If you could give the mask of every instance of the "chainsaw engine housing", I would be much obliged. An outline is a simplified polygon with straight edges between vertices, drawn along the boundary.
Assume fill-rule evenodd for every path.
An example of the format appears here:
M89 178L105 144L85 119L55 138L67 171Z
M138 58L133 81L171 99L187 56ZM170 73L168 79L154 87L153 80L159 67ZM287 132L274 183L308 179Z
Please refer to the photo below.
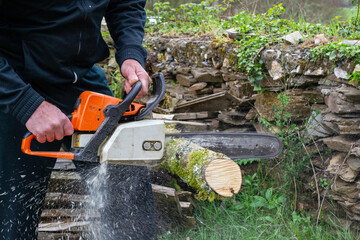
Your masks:
M122 164L153 167L160 163L164 153L165 139L165 126L164 121L158 120L143 120L139 121L136 121L119 124L111 135L103 142L98 151L98 157L100 163ZM72 148L84 148L93 135L91 134L78 132L73 135L72 144Z

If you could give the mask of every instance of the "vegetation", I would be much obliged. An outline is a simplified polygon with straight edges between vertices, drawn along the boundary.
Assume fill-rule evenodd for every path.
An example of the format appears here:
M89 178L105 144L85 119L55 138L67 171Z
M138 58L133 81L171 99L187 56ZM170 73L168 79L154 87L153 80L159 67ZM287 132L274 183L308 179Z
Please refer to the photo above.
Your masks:
M307 139L303 136L302 129L291 121L291 115L284 110L289 103L289 97L281 93L278 97L281 104L272 110L275 114L275 121L270 122L265 119L260 119L264 127L277 133L283 142L284 150L281 157L270 162L245 160L238 162L242 164L257 162L258 168L254 174L245 176L243 188L240 193L230 199L212 202L198 202L197 214L198 224L197 228L188 232L168 235L163 235L160 239L184 239L188 237L192 239L356 239L347 226L342 226L335 216L327 216L322 211L320 189L328 189L330 184L328 179L317 179L312 161L312 157L321 155L318 151L308 151L308 144L312 143L312 139ZM291 18L284 19L285 9L282 4L276 5L263 14L254 14L244 11L229 17L224 16L232 1L225 1L225 5L212 6L211 1L203 1L198 4L191 3L183 4L178 8L172 8L169 3L154 3L153 12L149 11L148 15L157 17L153 23L149 23L147 30L148 34L167 34L172 35L183 34L199 36L204 35L212 35L220 42L226 40L225 30L232 28L238 33L239 39L236 43L238 47L238 68L249 76L249 81L253 83L256 90L260 90L259 84L263 77L263 63L260 57L260 52L266 47L270 45L283 42L282 36L298 30L306 39L310 39L319 34L324 34L331 41L327 44L322 44L308 52L313 62L325 57L335 64L346 59L354 60L354 64L360 63L360 46L354 46L344 45L339 42L345 39L360 39L359 1L351 0L357 7L357 13L349 19L343 20L339 17L332 19L329 24L320 25L307 22L300 15L298 22ZM317 196L317 209L313 212L305 210L301 205L306 199L301 176L305 173L312 177L314 184L310 186L310 190ZM360 72L349 75L350 80L360 84ZM276 171L281 168L281 173Z
M337 50L339 52L337 60L347 55L359 56L358 52L359 46L348 47L342 46L339 42L344 39L360 39L359 9L360 9L359 1L353 0L352 2L357 4L357 15L342 22L339 17L334 18L329 25L314 24L306 22L301 16L298 21L283 18L283 14L286 12L282 4L276 5L263 14L251 14L246 11L241 12L230 17L224 17L224 14L229 5L222 5L212 6L209 0L196 4L193 3L183 4L177 9L171 8L169 2L158 2L154 4L153 12L149 11L148 16L157 16L156 20L157 24L149 24L147 31L150 34L193 34L197 35L206 34L211 34L215 37L221 40L225 37L224 32L227 29L233 28L238 34L241 39L237 41L238 45L238 68L249 76L249 81L253 83L256 90L260 90L259 84L263 77L263 63L260 58L260 53L263 48L269 45L283 42L282 36L298 30L307 38L311 38L319 34L324 34L333 41L327 45L318 47L312 52L313 59L330 55L332 58ZM359 73L349 77L357 82ZM230 4L230 0L224 3Z

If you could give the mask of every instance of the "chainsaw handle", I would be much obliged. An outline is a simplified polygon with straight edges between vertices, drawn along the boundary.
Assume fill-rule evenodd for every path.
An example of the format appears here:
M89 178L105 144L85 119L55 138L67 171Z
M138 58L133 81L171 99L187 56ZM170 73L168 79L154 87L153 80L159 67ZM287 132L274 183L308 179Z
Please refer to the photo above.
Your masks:
M22 141L21 148L22 152L29 155L46 157L55 158L71 159L72 161L74 158L74 153L68 152L60 152L40 151L31 151L31 144L32 140L36 137L31 132L27 132L24 136Z
M140 120L142 119L150 113L159 103L162 99L165 93L166 87L165 83L165 79L162 73L157 73L152 76L153 84L153 89L151 95L149 99L145 105L145 107L142 111L136 118L136 120Z

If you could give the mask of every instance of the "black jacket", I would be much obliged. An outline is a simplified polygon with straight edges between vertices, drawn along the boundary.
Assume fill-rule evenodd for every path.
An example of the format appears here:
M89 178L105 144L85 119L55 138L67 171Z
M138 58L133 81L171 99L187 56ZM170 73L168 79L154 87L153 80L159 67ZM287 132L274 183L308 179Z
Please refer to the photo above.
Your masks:
M116 59L120 67L124 60L131 58L137 60L143 65L146 57L146 50L141 46L144 33L144 26L146 19L144 8L146 0L0 0L0 112L12 115L24 124L44 99L35 89L39 86L45 86L49 84L71 84L85 75L94 64L106 58L109 54L109 50L100 33L101 21L104 15L116 48Z

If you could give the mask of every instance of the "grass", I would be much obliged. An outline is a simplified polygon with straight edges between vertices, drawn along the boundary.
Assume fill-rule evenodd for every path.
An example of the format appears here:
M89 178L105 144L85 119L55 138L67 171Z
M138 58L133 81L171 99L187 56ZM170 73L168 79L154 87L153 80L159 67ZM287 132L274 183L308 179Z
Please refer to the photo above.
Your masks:
M305 214L292 211L288 205L284 195L279 191L272 188L263 189L255 175L245 177L244 186L240 193L230 199L214 202L199 202L195 214L197 220L197 224L196 228L185 232L177 231L167 233L159 237L159 239L166 240L182 239L199 240L218 240L223 239L228 240L247 239L272 239L276 240L301 239L307 240L314 239L334 239L351 240L356 239L356 233L351 232L349 226L342 226L337 218L332 215L322 217L327 221L321 221L317 227L314 223L311 214Z

